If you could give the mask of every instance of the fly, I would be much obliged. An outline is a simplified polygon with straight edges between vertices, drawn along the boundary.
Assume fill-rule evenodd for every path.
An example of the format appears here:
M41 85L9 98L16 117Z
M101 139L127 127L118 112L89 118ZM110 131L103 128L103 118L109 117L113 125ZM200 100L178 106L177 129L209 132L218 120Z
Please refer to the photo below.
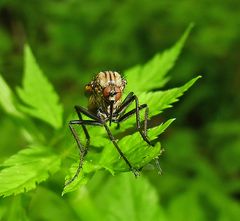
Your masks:
M138 176L140 169L133 167L127 158L121 150L109 128L113 122L119 124L126 120L130 117L134 115L136 116L136 127L140 134L143 139L147 144L152 145L150 141L147 136L147 130L148 108L147 104L140 105L137 96L132 92L129 93L123 101L122 96L127 82L118 72L112 71L103 71L98 73L92 81L85 86L86 92L90 94L89 101L87 109L83 107L79 106L74 106L79 119L70 121L69 126L75 140L79 149L80 155L80 159L77 171L73 177L65 183L65 186L68 185L75 180L78 176L82 167L84 159L87 153L90 142L90 136L87 129L86 125L97 126L103 126L105 129L109 138L110 139L120 155L129 167L135 176ZM86 138L86 143L84 146L81 142L73 125L81 125ZM145 111L144 120L143 125L143 129L141 126L140 111L144 109ZM126 109L133 103L135 103L135 108L129 111ZM88 116L91 120L83 120L82 115Z

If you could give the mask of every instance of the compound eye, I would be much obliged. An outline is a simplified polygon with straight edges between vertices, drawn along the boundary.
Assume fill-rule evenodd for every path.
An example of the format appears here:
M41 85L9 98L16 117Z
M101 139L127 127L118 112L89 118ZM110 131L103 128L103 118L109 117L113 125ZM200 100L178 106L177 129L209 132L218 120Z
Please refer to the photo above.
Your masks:
M105 87L103 91L103 96L106 98L108 98L110 94L111 90L111 88L109 87Z
M113 97L115 98L115 101L117 101L121 98L122 94L122 92L120 88L118 87L110 88L112 87L106 86L108 87L104 88L103 92L103 96L106 98Z
M89 93L90 95L93 91L93 89L91 85L89 84L88 83L85 87L85 92Z
M118 87L116 87L115 90L116 93L115 97L115 101L117 101L121 98L122 94L122 92L120 88Z

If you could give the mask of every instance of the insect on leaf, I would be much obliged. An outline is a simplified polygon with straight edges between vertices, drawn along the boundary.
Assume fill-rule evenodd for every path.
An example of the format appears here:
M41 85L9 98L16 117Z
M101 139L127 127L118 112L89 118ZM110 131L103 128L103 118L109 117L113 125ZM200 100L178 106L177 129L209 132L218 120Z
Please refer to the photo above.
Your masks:
M23 84L23 88L16 88L19 96L25 105L21 106L22 110L30 115L40 119L48 123L52 126L57 129L62 126L62 115L63 109L61 104L59 104L59 98L52 85L43 74L41 70L37 64L29 46L27 44L24 51L25 65Z
M64 187L63 194L77 190L81 186L86 184L92 176L93 173L101 169L105 169L111 173L114 174L125 171L129 171L129 168L124 161L120 158L118 153L112 143L109 140L108 143L105 143L105 147L101 155L100 160L98 155L94 161L94 157L87 155L87 159L84 161L82 169L76 180ZM159 142L153 147L151 147L141 140L140 136L138 132L137 132L132 135L126 136L117 143L123 148L121 148L124 153L128 158L133 166L140 168L144 166L157 157L161 154L161 146ZM149 129L149 136L152 140L157 138L175 119L171 119L166 122L154 128ZM74 163L71 167L68 174L65 179L67 181L72 177L73 177L78 167L78 163Z
M22 150L5 161L0 167L4 167L0 172L0 196L5 196L14 195L36 188L36 183L40 183L48 178L50 173L52 174L56 172L60 169L60 158L56 155L50 152L44 147L33 147Z
M179 54L190 31L193 26L189 26L183 36L174 47L155 57L143 66L139 66L128 71L126 75L128 83L128 87L134 92L129 94L122 107L127 108L125 114L116 119L114 123L120 123L120 128L112 126L109 129L104 125L110 138L108 142L106 138L106 131L98 129L89 131L90 137L94 137L95 141L97 141L101 144L95 146L100 147L97 151L101 152L101 157L95 157L92 152L88 154L83 161L83 167L77 171L77 164L74 165L75 171L71 169L66 180L73 176L73 179L67 182L71 187L65 186L64 193L75 190L79 186L84 185L90 178L89 174L103 168L113 174L130 171L137 175L136 170L140 170L161 154L161 145L158 141L158 137L175 119L171 119L160 125L153 128L149 128L145 132L143 127L144 136L139 133L136 129L136 124L147 125L147 111L143 119L145 105L149 105L149 111L148 116L151 117L157 115L167 108L171 107L171 104L177 101L179 97L193 85L200 76L196 77L180 87L164 91L150 91L159 88L165 84L167 80L165 76L173 65ZM122 77L118 73L110 71L98 73L96 78L99 79L96 84L103 79L110 83L111 79ZM138 96L141 122L138 121L138 115L137 100ZM101 90L95 93L101 93L108 87L100 83ZM111 120L107 116L113 116L106 111L106 122ZM103 107L94 104L94 108L98 111ZM108 96L107 91L104 99L110 99L115 95ZM154 146L149 145L148 139L153 142ZM128 127L135 127L135 131L132 130ZM104 139L97 139L104 136ZM134 134L127 135L132 132ZM95 134L90 133L95 131ZM110 130L113 135L110 134ZM90 141L90 146L92 145Z
M149 91L153 89L160 88L165 85L169 78L165 76L168 72L174 65L192 28L194 25L190 24L186 31L176 44L171 48L167 50L162 53L157 54L149 61L145 64L136 66L130 69L125 72L126 79L128 80L128 85L126 91L132 90L136 93Z

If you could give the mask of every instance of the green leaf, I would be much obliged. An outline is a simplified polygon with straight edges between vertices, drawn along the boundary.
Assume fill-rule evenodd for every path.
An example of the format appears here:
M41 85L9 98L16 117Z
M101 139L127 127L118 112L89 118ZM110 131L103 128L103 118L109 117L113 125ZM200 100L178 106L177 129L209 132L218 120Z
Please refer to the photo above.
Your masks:
M0 76L0 104L5 111L6 112L9 114L19 117L21 117L22 116L20 112L17 110L15 105L14 96L10 88L1 75Z
M82 168L81 171L78 176L73 182L66 186L65 186L63 191L62 194L63 195L69 192L75 191L75 190L79 189L80 186L84 185L88 182L91 177L93 172L94 172L101 168L97 165L95 165L86 160L85 160ZM66 182L72 178L75 174L77 170L78 166L78 162L73 164L69 170L69 174L65 177L65 180Z
M159 142L153 147L148 145L143 141L139 132L134 132L136 133L126 136L119 141L118 144L124 154L135 168L140 168L146 165L155 158L161 154L161 146ZM113 144L109 144L103 151L99 163L102 167L107 169L113 174L117 173L115 172L129 171L129 167L122 158L119 158L119 154ZM171 119L166 122L156 127L148 129L148 137L152 140L156 139L175 119Z
M135 177L130 174L121 174L111 179L103 186L99 190L96 196L95 202L97 207L104 215L104 220L109 221L124 221L128 220L135 221L163 221L167 219L162 209L159 204L156 190L154 189L144 176L142 176L136 179Z
M18 95L21 99L26 105L20 107L22 110L30 115L40 119L48 123L52 126L57 129L62 126L62 116L63 108L59 102L59 98L53 87L47 79L43 74L41 70L37 64L29 46L25 46L25 51L24 55L25 59L25 67L23 83L23 88L17 88Z
M134 91L135 93L139 92L143 92L149 91L153 89L160 88L168 81L168 77L165 76L168 72L174 65L191 30L194 25L190 24L186 31L177 43L171 48L167 50L160 54L155 55L152 59L145 64L136 66L130 69L125 72L126 79L128 80L128 85L125 91Z
M31 196L31 201L30 205L27 206L28 215L31 221L41 221L39 220L46 221L68 221L66 220L75 221L79 221L78 217L77 217L75 212L73 212L72 206L69 205L69 200L65 200L59 195L59 191L56 191L56 186L58 185L53 185L52 188L41 186L39 186L35 192ZM77 205L78 207L79 209L79 205ZM14 221L18 221L17 219ZM82 204L81 207L82 209Z
M26 115L18 110L17 108L19 105L16 101L14 95L12 91L1 75L0 76L0 104L3 108L5 112L12 116L14 118L14 122L16 126L20 125L22 129L22 132L24 136L28 141L33 142L43 141L44 139L43 135L41 134L39 130L37 130L35 126Z
M27 216L26 212L26 208L24 208L23 203L22 197L18 196L12 198L10 203L8 203L6 211L2 220L9 221L17 221L15 220L22 221L30 221L30 220Z
M199 201L199 196L195 193L191 191L189 191L189 192L181 194L180 195L175 197L173 201L172 199L170 206L169 207L169 220L188 221L192 221L192 220L196 221L200 221L205 220L205 217Z
M36 184L46 180L50 176L48 175L54 173L60 169L60 158L56 155L50 152L46 148L40 147L33 147L22 150L5 161L1 166L5 167L0 171L0 196L8 196L13 194L15 195L35 188Z
M209 183L207 179L201 179L195 181L200 184L201 191L202 199L205 199L202 203L202 209L207 213L210 218L209 213L210 213L212 220L216 217L219 221L238 220L240 215L239 202L237 198L234 198L232 194L226 194L226 191L224 191L226 185L222 185L223 180L219 180L219 181L216 186L211 184L213 183ZM207 210L210 208L214 209L214 213L213 215L212 210ZM214 174L214 176L218 177L219 175L218 174ZM229 180L229 183L231 183L231 180ZM239 183L239 180L236 181ZM209 178L213 179L212 177Z
M142 104L148 104L149 108L149 117L151 117L160 113L165 109L168 108L172 107L171 103L177 102L179 97L183 95L200 77L202 76L198 76L188 82L182 86L177 88L170 89L165 91L147 92L141 93L138 98L139 98L139 103ZM125 121L121 123L120 131L125 130L129 127L133 126L137 123L136 122L135 116L132 116L132 117ZM134 104L130 107L134 108Z
M70 204L73 210L78 216L78 220L95 221L100 221L104 220L105 214L101 214L96 206L94 202L95 194L91 196L90 189L91 189L90 185L86 186L83 186L77 191L69 197L67 198L70 199L67 204ZM97 177L95 176L91 184L97 185L97 190L102 187L101 186L101 182L100 184L95 178ZM101 173L97 174L96 173L97 176L101 175ZM81 209L79 209L79 205L81 205Z
M62 194L73 191L77 190L81 186L86 184L91 177L93 173L103 168L107 170L113 174L125 171L129 171L129 167L128 167L123 159L119 157L119 154L116 149L110 140L105 145L104 149L102 153L98 153L94 155L93 153L88 153L84 162L83 166L79 175L73 182L65 187ZM161 154L161 146L159 142L153 147L148 145L144 142L140 136L141 136L138 131L132 135L126 136L118 142L119 145L122 151L134 167L140 168L146 165L155 158ZM149 129L148 134L151 140L156 139L175 119L171 119L166 122L154 128ZM66 181L73 177L76 171L77 171L78 163L74 163L71 167L68 174L65 179Z
M199 76L194 78L182 86L177 88L170 89L165 91L161 91L144 93L140 94L139 99L140 103L147 103L150 109L149 114L150 117L160 113L165 109L173 106L170 104L177 102L179 97L183 95L200 77L201 79L201 76Z

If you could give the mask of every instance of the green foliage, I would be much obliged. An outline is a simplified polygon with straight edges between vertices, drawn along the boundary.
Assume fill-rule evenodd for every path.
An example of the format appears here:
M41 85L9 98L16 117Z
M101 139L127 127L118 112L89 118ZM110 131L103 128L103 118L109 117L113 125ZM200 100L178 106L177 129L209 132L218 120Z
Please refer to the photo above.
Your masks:
M36 188L36 184L46 180L49 176L49 175L54 173L60 169L60 157L48 151L51 148L43 147L32 147L23 150L8 159L1 165L3 168L0 173L0 195L7 196L14 194L14 195Z
M106 139L101 145L105 147L102 152L100 157L97 158L96 163L91 153L87 158L84 163L81 175L73 182L69 185L64 188L63 194L73 191L79 188L79 185L84 185L92 175L92 173L103 168L111 172L113 175L118 172L129 171L129 168L123 160L119 159L119 155L113 145L110 141ZM118 143L124 153L133 166L137 168L141 168L151 162L152 159L156 158L160 155L161 151L160 143L159 142L153 147L151 147L141 140L138 132L135 132L134 134L123 137L125 138L120 139ZM157 127L149 129L148 133L150 140L154 140L172 123L174 119L172 119ZM67 180L74 176L77 169L78 164L74 163L70 170L70 175L66 177L66 181ZM98 135L96 134L94 139L98 140Z
M24 207L23 206L23 201L21 196L17 196L17 197L12 198L9 204L8 213L5 213L2 218L2 220L9 221L17 221L15 220L22 221L29 221L29 219L27 215Z
M116 220L121 221L127 220L136 221L142 221L146 220L151 221L162 221L166 220L165 214L160 208L158 204L158 200L157 195L152 185L148 182L146 178L142 177L136 180L134 177L126 174L122 174L124 175L119 176L107 183L99 192L94 200L95 203L101 212L102 214L106 214L105 219L107 221L112 221ZM129 196L131 196L131 200L129 200ZM118 210L115 208L119 208Z
M190 192L189 190L189 192L182 194L178 196L172 201L170 206L169 209L169 214L170 218L169 220L189 221L193 220L200 221L205 220L204 214L200 206L200 202L198 202L198 198L195 192ZM191 204L191 208L189 211L189 207ZM181 211L181 213L178 212Z
M184 47L184 52L176 64L164 78L167 82L171 78L168 85L163 87L159 86L161 82L157 82L152 79L148 84L155 84L164 89L181 86L191 78L193 73L204 73L204 78L198 86L191 88L191 92L184 97L184 102L180 102L171 110L162 112L160 116L152 118L150 125L166 122L168 118L177 117L174 125L161 136L161 147L166 150L159 160L164 176L156 176L155 171L151 172L151 165L144 167L143 176L151 180L151 187L157 191L160 200L158 207L162 209L165 215L165 220L174 221L192 219L224 221L239 220L240 166L240 127L239 59L240 43L239 14L240 1L220 1L216 2L207 0L194 1L186 0L180 2L176 0L150 1L143 0L133 1L111 1L107 0L97 1L55 1L43 0L39 1L1 0L0 5L0 71L3 77L0 81L0 158L1 162L21 149L30 145L48 147L53 152L62 158L61 170L45 182L38 185L36 189L27 193L6 197L0 199L0 220L38 220L49 221L82 220L97 221L120 211L125 212L125 207L112 198L106 204L105 197L111 197L116 191L125 191L117 186L122 179L121 172L114 176L104 171L93 172L90 180L86 178L87 185L61 198L64 177L73 162L77 166L78 158L76 145L66 125L58 131L19 108L14 92L10 89L20 85L23 66L23 44L26 40L30 43L39 63L56 89L64 108L64 116L70 116L66 119L75 119L69 113L74 112L72 107L76 104L86 106L87 99L83 97L83 85L87 82L100 70L124 70L138 63L140 67L159 51L172 45L189 22L193 21L196 25ZM88 127L92 134L103 134L96 139L91 139L91 147L85 167L89 164L91 159L97 164L106 148L100 145L108 140L103 129ZM122 138L134 131L135 123L134 117L120 126L120 132L111 127L112 132ZM149 91L133 89L142 78L133 82L128 78L128 91L133 91L139 96ZM108 210L102 215L95 203L96 197L100 206L112 207L112 211ZM133 202L135 195L119 195L127 200L123 203ZM151 107L150 114L158 114L158 110ZM139 179L132 179L133 190ZM109 183L114 183L115 189L110 188ZM115 148L110 144L105 147L109 149ZM161 66L158 73L167 68ZM63 119L63 125L69 120ZM84 138L79 128L79 135ZM6 85L10 92L6 93ZM27 107L33 108L23 101ZM102 191L106 184L108 188ZM131 126L131 130L124 131ZM162 98L155 105L161 102Z
M19 124L22 129L22 132L27 140L31 141L37 141L35 142L42 141L44 139L41 133L38 131L33 123L25 114L18 110L19 105L16 100L14 96L14 94L1 75L0 76L0 95L1 93L0 100L0 104L6 113L13 117L14 121L15 124Z
M0 100L0 104L6 113L14 115L16 116L20 116L21 114L16 108L14 102L14 98L13 94L11 90L1 75L0 76L0 95L1 93Z
M48 123L58 130L62 125L62 111L63 113L62 106L58 103L59 99L51 84L47 80L38 66L33 56L29 46L25 46L25 68L23 82L23 88L18 88L17 92L22 101L27 105L25 106L20 106L23 111Z
M215 163L209 163L206 159L205 154L202 154L197 151L199 143L198 138L192 129L181 127L183 128L176 129L166 144L168 153L161 165L169 172L164 174L165 177L159 185L158 191L162 198L167 198L169 199L168 203L163 203L167 210L170 220L236 220L240 212L238 203L231 193L232 193L239 189L239 185L233 186L235 178L231 178L231 174L225 173L228 178L219 176L218 173L225 171L231 171L236 163L234 158L224 164L221 164L220 170L216 170L215 166L216 160L214 159L219 157L217 153L212 156ZM225 145L223 141L217 148L221 153L221 145ZM229 144L227 144L229 153L231 151ZM205 151L209 151L202 146L201 147ZM176 154L176 146L178 149L178 154ZM189 207L192 210L188 211Z
M31 204L29 205L28 206L28 216L30 220L39 220L50 221L54 220L63 221L69 220L74 221L78 221L79 219L76 215L68 201L63 199L59 193L55 191L53 191L49 188L39 186L34 193L31 200ZM83 205L81 205L81 208L83 208Z
M182 86L178 88L175 88L164 91L148 92L143 92L139 94L139 99L140 103L144 103L148 104L150 110L149 117L151 117L160 113L165 109L168 108L172 107L171 103L177 102L179 97L183 95L183 93L189 89L201 76L199 76L191 80ZM134 126L135 122L135 118L132 118L122 123L124 129L125 129L131 126ZM134 108L134 104L130 107ZM135 81L136 83L136 78Z
M167 50L160 54L155 55L151 60L144 65L139 65L132 68L126 71L125 75L128 80L128 90L134 88L135 92L146 92L154 89L158 89L164 86L169 79L166 75L168 72L174 65L189 34L193 26L192 23L187 29L183 35L175 45L171 48Z
M5 111L19 121L22 127L32 135L27 148L20 151L6 160L0 165L3 167L0 173L0 195L7 196L14 195L32 190L41 182L46 180L55 173L65 171L70 168L65 179L68 180L74 175L78 166L79 159L76 156L77 150L70 132L65 130L68 128L62 126L62 106L59 102L59 99L51 84L43 74L36 62L29 47L25 46L24 54L25 62L23 84L23 88L18 88L17 92L23 104L18 103L14 94L3 79L0 77L0 83L2 87L3 96L0 103ZM128 203L124 202L124 196L120 202L117 201L112 204L113 208L119 205L128 207L127 213L135 220L156 220L157 217L162 220L165 216L156 204L157 198L154 190L142 176L136 183L133 174L128 174L133 178L128 178L128 176L118 176L123 172L130 172L129 168L119 155L112 143L107 137L103 127L98 128L92 127L88 127L92 141L90 144L90 150L85 158L82 170L76 180L64 188L62 194L74 191L84 187L98 171L103 170L109 171L113 175L117 175L116 180L109 184L109 189L118 194L122 192L121 188L127 188L128 194L133 194L132 202ZM199 77L194 78L181 87L176 88L163 91L152 91L150 90L162 87L166 82L165 76L167 72L173 65L180 51L191 28L190 26L176 45L164 53L158 55L144 65L138 67L138 72L132 71L133 69L127 71L127 80L130 82L129 89L133 90L139 97L140 103L148 103L150 109L149 116L152 117L160 113L165 109L171 107L171 104L177 101L180 96L192 86ZM142 139L139 133L134 130L130 134L123 131L135 128L135 118L134 116L122 124L120 130L113 127L110 128L113 132L121 149L133 166L137 168L141 168L149 164L160 156L161 152L161 145L159 141L159 135L164 132L174 119L167 120L161 124L159 123L148 129L148 137L155 142L154 146L147 145ZM109 216L107 220L114 220L116 215L122 221L128 216L117 213L113 217ZM143 76L148 76L152 83L148 84L143 84ZM40 127L37 121L31 118L31 116L47 123ZM21 211L21 206L18 201L14 206L17 210ZM80 126L78 130L80 138L84 140L83 134ZM133 86L133 82L137 83L140 78L142 81L137 88ZM116 186L115 182L119 184L120 188L118 193L113 187ZM39 133L42 137L44 133L43 139L38 139L37 134ZM109 197L106 202L113 201L113 197ZM73 164L70 167L65 164ZM104 209L98 213L104 213ZM67 133L67 137L62 135ZM61 162L65 162L61 167ZM47 129L48 133L43 132ZM131 189L126 187L130 185ZM149 206L144 208L145 204ZM48 125L52 127L48 129ZM24 211L22 215L24 218Z

